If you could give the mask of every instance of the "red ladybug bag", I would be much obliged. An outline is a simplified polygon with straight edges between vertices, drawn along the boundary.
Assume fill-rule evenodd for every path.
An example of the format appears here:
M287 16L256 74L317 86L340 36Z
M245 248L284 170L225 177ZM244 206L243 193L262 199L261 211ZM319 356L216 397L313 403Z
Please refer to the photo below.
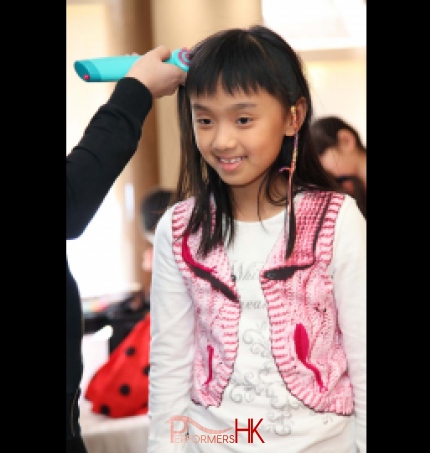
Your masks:
M98 369L91 379L85 393L85 398L92 403L92 412L102 414L115 418L146 414L148 410L149 358L150 334L150 314L148 313L143 320L137 322L131 331L110 355L108 361Z

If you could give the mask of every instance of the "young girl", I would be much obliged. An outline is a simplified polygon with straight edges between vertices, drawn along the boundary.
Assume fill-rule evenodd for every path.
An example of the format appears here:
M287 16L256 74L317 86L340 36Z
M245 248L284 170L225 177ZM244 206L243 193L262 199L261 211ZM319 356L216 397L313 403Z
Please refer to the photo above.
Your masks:
M215 452L361 453L366 452L366 223L353 198L335 190L312 145L309 132L312 110L310 92L299 57L281 37L263 26L227 30L211 35L190 50L190 65L185 85L177 91L181 134L181 165L175 204L165 212L156 229L151 294L151 331L149 404L150 428L148 452Z

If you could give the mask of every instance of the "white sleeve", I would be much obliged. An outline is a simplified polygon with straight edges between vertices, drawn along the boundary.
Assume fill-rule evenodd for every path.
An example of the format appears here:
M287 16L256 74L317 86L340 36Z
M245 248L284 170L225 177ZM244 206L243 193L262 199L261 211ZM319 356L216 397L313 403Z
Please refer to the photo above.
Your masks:
M357 206L353 198L347 197L340 209L335 228L334 250L333 259L331 264L334 283L334 291L338 312L339 323L343 336L345 349L347 356L349 372L353 387L356 422L356 440L359 453L366 453L366 303L366 221Z
M150 353L149 398L149 407L148 414L150 422L148 445L147 453L170 453L183 451L185 443L171 443L169 418L176 415L185 415L190 401L190 393L192 366L194 351L193 335L194 331L194 317L191 300L173 255L172 246L172 207L165 212L160 220L155 231L152 277L150 295L151 336Z

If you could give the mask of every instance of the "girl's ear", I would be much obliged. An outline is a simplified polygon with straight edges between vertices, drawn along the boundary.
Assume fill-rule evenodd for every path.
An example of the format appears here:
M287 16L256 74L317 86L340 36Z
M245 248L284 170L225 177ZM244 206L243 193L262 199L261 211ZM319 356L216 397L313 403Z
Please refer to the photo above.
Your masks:
M285 133L286 136L293 136L301 127L303 123L306 116L307 110L307 106L306 99L303 97L299 98L294 106L295 108L295 115L292 111L288 116L287 123L287 127Z

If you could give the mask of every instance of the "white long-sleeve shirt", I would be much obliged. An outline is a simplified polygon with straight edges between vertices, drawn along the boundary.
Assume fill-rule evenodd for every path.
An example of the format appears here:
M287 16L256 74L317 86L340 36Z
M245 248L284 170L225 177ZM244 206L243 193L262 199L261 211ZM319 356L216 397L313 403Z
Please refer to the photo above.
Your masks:
M207 408L194 404L190 398L190 392L194 345L194 310L172 252L172 207L167 211L159 222L154 239L154 257L151 287L151 333L149 406L150 428L147 453L192 452L272 452L277 450L292 453L366 453L366 222L351 197L346 197L336 221L332 261L328 269L333 280L340 327L342 331L351 381L353 385L355 410L353 416L342 416L331 413L317 413L306 407L288 391L275 365L270 348L270 327L266 304L258 279L260 270L283 228L285 218L282 212L262 222L236 222L236 237L233 245L226 250L234 272L241 305L241 317L239 325L239 347L233 374L226 389L220 406ZM246 431L240 431L235 444L235 420L240 428L248 428L248 419L257 427L251 440ZM183 421L172 422L179 416L186 416L188 431L180 432L185 426ZM226 431L217 436L207 430Z

